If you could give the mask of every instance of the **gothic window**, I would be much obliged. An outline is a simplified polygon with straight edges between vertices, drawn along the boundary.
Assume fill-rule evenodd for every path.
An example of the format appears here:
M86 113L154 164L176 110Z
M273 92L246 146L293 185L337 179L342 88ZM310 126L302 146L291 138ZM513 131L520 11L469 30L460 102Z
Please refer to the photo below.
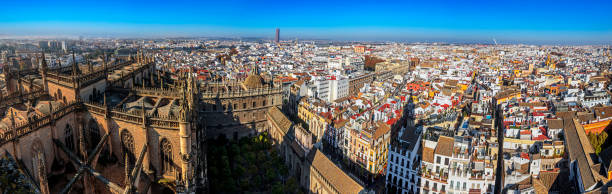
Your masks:
M266 103L266 100L263 100L262 105L264 106L268 105Z
M98 124L92 118L89 123L89 138L91 142L89 144L89 149L94 149L96 145L100 142L101 139L100 134L100 130Z
M243 103L243 109L246 109L246 103Z
M172 156L172 146L170 142L166 139L164 137L161 142L161 149L162 169L162 174L174 173L172 172L174 172Z
M71 126L67 124L65 130L64 142L65 144L68 149L74 151L75 149L74 137Z
M135 162L134 149L134 143L133 136L125 128L121 134L121 142L123 154L128 157L128 162L131 164Z
M255 108L256 106L256 102L253 102L253 106L251 107Z

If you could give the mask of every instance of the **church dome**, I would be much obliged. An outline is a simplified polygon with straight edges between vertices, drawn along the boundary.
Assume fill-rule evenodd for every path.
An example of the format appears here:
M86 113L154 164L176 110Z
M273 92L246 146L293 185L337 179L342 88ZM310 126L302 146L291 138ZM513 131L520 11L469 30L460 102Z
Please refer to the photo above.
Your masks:
M262 87L264 86L264 80L260 75L254 74L252 74L248 76L243 83L246 88L250 89Z

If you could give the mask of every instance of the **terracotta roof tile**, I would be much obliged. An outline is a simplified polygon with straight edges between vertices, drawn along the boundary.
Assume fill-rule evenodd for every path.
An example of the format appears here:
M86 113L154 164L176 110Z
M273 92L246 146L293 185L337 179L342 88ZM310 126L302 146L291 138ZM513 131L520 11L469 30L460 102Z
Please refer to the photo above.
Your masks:
M431 163L433 163L434 159L434 149L426 147L423 147L422 155L423 157L423 161Z
M435 150L435 154L446 156L452 156L452 149L454 145L454 139L450 137L442 136L440 136Z

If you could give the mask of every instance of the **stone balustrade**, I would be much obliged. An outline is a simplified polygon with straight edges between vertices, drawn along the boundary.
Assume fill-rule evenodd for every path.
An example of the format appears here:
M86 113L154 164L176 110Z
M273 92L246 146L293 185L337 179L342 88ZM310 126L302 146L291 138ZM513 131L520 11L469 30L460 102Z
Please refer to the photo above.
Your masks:
M217 92L203 92L200 94L203 100L204 99L225 98L247 97L250 96L266 95L273 94L281 93L282 92L282 88L256 88L258 89L252 89L243 91L239 91Z
M14 128L8 129L0 133L0 146L6 143L14 140L46 126L55 121L61 118L67 114L72 112L82 107L80 102L75 102L68 105L55 108L55 106L50 114L40 117L31 119L30 121L20 123L16 123Z
M152 127L157 127L169 129L173 129L178 130L180 119L179 117L168 117L157 115L150 114L146 114L144 120L143 119L142 113L138 114L132 113L127 110L119 108L105 108L103 104L95 103L85 103L85 106L90 113L95 114L101 115L105 115L108 113L105 111L109 110L108 114L111 118L126 122L128 122L141 125L145 122Z

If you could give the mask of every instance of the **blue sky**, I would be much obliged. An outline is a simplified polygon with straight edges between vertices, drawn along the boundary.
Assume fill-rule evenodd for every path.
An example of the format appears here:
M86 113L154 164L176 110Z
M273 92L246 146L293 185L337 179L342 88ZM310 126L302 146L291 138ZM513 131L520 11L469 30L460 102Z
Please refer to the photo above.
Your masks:
M272 38L274 34L274 28L281 28L281 37L286 38L312 38L346 40L442 41L455 42L490 42L494 38L500 42L513 43L612 44L612 1L588 1L544 0L528 1L518 0L484 1L476 0L454 1L429 0L413 1L362 1L358 0L324 1L315 0L309 1L254 1L232 0L201 1L179 0L160 1L156 0L137 1L106 0L101 2L69 0L43 1L22 1L3 1L0 16L0 34L9 35L84 35L141 36L145 37L166 36L218 36L235 37L246 36Z

